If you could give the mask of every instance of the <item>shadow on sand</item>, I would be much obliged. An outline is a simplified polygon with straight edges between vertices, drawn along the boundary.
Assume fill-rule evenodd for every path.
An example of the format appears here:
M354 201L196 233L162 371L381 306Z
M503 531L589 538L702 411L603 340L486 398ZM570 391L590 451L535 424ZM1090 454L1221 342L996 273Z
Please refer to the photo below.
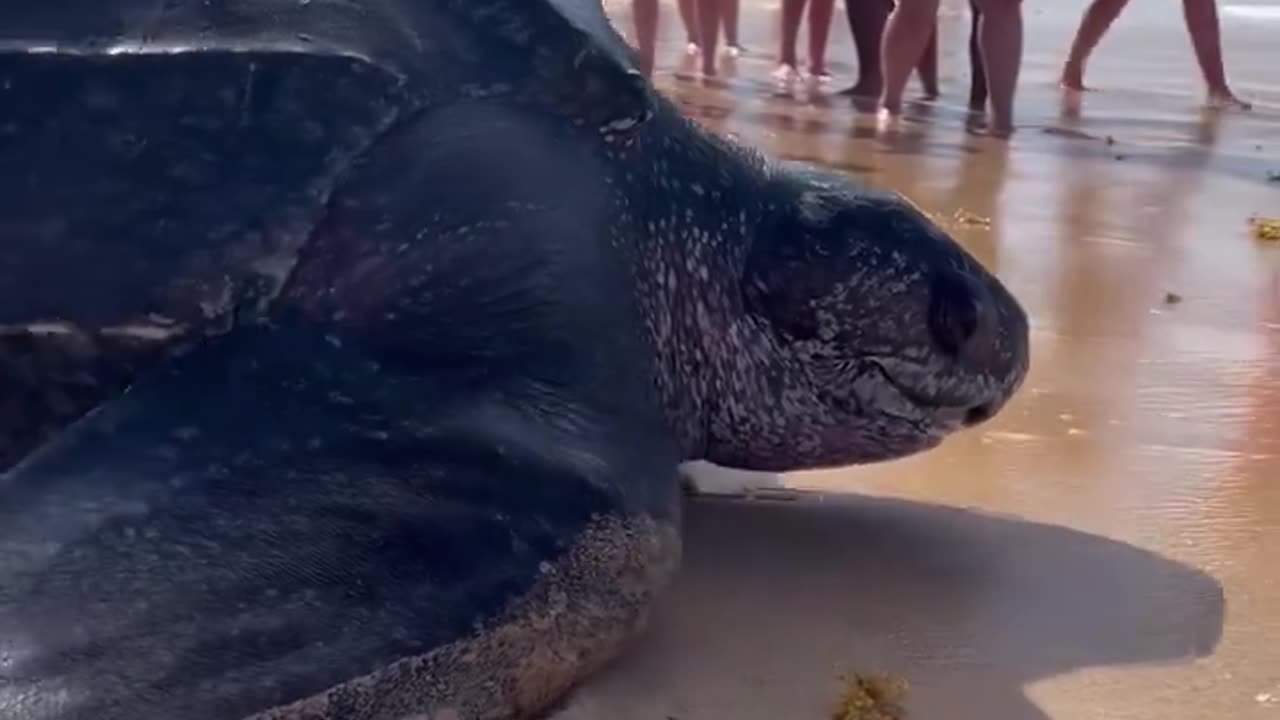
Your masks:
M1040 720L1049 717L1024 694L1026 684L1079 669L1119 664L1184 661L1210 653L1221 637L1225 600L1219 582L1202 572L1130 545L1062 527L913 502L853 496L805 495L793 502L696 499L687 508L684 571L661 603L651 628L619 661L579 691L556 720L614 719L743 720L827 718L838 691L840 673L890 671L906 677L912 685L908 706L913 718Z

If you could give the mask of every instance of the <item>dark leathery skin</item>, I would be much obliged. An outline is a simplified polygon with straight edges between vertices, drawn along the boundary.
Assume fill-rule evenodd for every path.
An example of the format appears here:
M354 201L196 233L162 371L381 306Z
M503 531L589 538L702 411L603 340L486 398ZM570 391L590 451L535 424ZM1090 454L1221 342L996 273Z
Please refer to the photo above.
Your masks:
M628 56L592 3L458 2L253 0L235 3L118 1L96 3L21 1L0 5L0 205L0 234L8 241L0 256L0 337L38 344L52 337L41 329L52 322L82 337L129 333L147 340L147 356L162 356L193 337L224 330L235 315L256 313L274 296L349 163L396 123L429 106L495 96L548 109L611 137L635 131L649 115L649 86L636 78ZM65 409L66 381L48 377L48 390L0 371L0 428L25 426L0 443L0 469L7 466L84 410L118 392L130 378L99 369L132 367L132 351L115 358L108 343L74 369L75 411ZM1 366L22 364L22 356L13 354ZM507 23L482 23L504 12ZM61 352L56 337L46 355Z
M675 462L640 424L600 424L587 400L546 404L518 377L503 385L510 397L478 395L446 375L421 377L380 369L372 355L297 326L236 329L162 369L34 455L0 483L0 717L15 720L218 720L239 718L316 696L328 710L311 718L395 718L457 707L460 717L516 717L560 695L585 664L606 660L642 620L649 600L674 565L675 482L653 482ZM487 637L522 627L541 628L533 637L550 653L540 667L564 669L540 681L527 661L483 644ZM484 694L463 682L477 665L484 677L539 686ZM357 678L385 686L377 698L362 698ZM580 566L582 552L619 565ZM400 662L390 680L377 680ZM582 549L584 533L597 545Z
M50 282L42 294L0 289L8 332L60 321L75 338L130 329L157 353L126 369L131 385L0 475L0 716L26 720L530 718L550 705L633 636L679 555L676 462L701 458L745 469L786 470L881 460L921 451L999 411L1021 384L1029 363L1026 314L999 281L907 201L806 166L777 163L702 130L659 97L618 135L553 102L564 72L539 69L518 21L488 35L475 25L418 52L455 61L460 74L414 75L415 56L396 43L421 19L455 12L450 0L412 5L375 3L381 23L320 32L289 11L245 26L288 46L245 56L227 48L188 48L171 55L102 55L90 41L70 52L0 54L0 68L94 85L61 108L86 104L114 129L138 121L172 167L94 147L92 135L66 118L43 135L32 125L2 150L21 165L50 192L77 190L84 203L58 205L27 189L31 218L12 232L32 252L4 254L3 273ZM229 89L277 61L281 86L210 96L186 77ZM328 139L304 123L308 106L349 102ZM150 117L102 94L97 86L126 87L161 111ZM59 128L86 150L82 171L60 153ZM316 68L347 69L350 84L326 94ZM358 53L332 52L370 28L373 42ZM117 294L102 294L103 269L120 267ZM176 2L199 21L242 21ZM144 84L137 62L173 73ZM137 169L148 192L120 192ZM634 80L623 62L592 67ZM595 26L566 11L570 33ZM477 65L464 62L479 47L496 53ZM99 30L67 25L89 41Z

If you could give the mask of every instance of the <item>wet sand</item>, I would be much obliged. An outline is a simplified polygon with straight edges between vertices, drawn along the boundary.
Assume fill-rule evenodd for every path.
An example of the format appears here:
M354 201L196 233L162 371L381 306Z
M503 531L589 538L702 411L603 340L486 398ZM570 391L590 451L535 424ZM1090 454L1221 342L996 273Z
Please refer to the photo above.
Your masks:
M1135 2L1099 50L1086 80L1097 88L1077 111L1063 107L1053 81L1083 2L1027 2L1027 55L1014 140L1005 143L965 132L967 16L943 16L943 101L912 107L913 118L887 136L840 99L800 92L789 97L770 90L777 8L744 0L743 36L750 51L716 88L677 74L691 68L673 3L665 5L657 83L705 123L786 156L824 163L903 192L938 217L1021 297L1033 319L1033 371L1022 393L998 419L922 456L876 466L797 474L784 480L799 491L794 501L698 499L688 509L685 569L637 646L573 697L557 720L800 720L829 717L843 672L893 671L910 681L910 717L947 720L1280 719L1280 326L1280 243L1265 245L1249 238L1250 214L1280 215L1280 133L1280 76L1274 72L1280 10L1259 0L1223 4L1256 8L1223 12L1229 72L1237 91L1258 105L1251 114L1201 112L1191 51L1174 4ZM847 29L837 22L831 60L852 59ZM852 62L833 63L837 88L852 81ZM614 3L619 26L629 30L628 3Z

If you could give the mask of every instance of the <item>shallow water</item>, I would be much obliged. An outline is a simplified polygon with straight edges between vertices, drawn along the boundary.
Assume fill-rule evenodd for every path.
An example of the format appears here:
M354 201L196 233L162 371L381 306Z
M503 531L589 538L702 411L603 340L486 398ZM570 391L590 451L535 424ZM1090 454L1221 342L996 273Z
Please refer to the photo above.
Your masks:
M1236 0L1222 9L1229 75L1238 93L1256 102L1252 113L1202 111L1192 54L1176 3L1137 0L1103 41L1085 79L1096 88L1078 108L1065 106L1053 82L1084 2L1027 0L1027 59L1013 140L1007 144L965 132L968 18L961 12L942 17L944 100L912 107L912 118L890 134L878 133L874 119L821 92L776 93L770 82L777 8L744 0L743 36L750 52L726 70L725 87L706 87L691 77L673 2L665 7L659 85L716 131L736 134L779 155L820 162L898 190L945 221L963 209L988 223L949 221L956 236L1021 297L1033 320L1033 370L1022 393L998 419L919 457L872 467L798 474L785 481L803 491L796 502L700 500L689 509L686 568L641 644L576 696L561 718L797 719L826 717L842 672L892 670L910 680L912 717L985 720L1129 718L1254 720L1280 717L1280 351L1280 247L1251 240L1246 219L1255 213L1280 216L1280 130L1280 3ZM847 31L837 20L831 59L852 58ZM853 67L833 62L837 88L852 81ZM625 3L615 3L618 23L629 29Z

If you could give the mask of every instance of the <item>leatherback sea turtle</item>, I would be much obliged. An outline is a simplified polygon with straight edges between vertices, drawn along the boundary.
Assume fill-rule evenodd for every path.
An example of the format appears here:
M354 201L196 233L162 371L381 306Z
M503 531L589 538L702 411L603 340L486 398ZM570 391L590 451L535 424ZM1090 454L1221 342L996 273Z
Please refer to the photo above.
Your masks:
M9 0L0 7L0 378L38 445L0 478L0 719L23 720L423 719L522 718L543 711L640 628L651 600L678 562L679 461L702 458L730 467L773 471L883 460L919 451L996 413L1021 383L1028 365L1026 316L1004 287L910 203L807 167L778 164L699 129L643 82L596 0Z

